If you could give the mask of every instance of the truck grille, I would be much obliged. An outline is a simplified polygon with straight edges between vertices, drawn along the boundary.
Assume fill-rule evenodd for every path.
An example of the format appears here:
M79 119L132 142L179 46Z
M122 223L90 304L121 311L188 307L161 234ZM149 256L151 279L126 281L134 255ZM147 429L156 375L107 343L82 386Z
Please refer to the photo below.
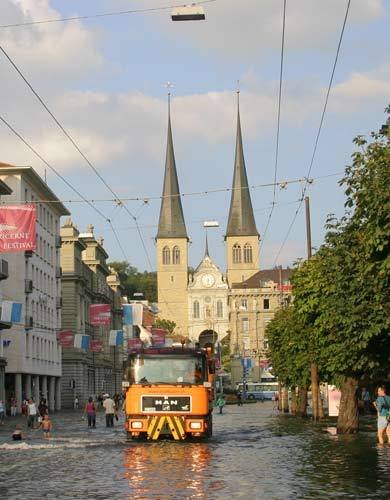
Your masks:
M142 396L142 411L147 412L169 412L173 413L182 412L191 412L191 396Z

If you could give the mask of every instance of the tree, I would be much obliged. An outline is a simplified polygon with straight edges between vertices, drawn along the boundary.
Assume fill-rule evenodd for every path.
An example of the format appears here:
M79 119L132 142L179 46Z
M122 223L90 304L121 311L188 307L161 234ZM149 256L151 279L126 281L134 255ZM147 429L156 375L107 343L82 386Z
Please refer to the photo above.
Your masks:
M134 293L143 293L144 299L150 302L157 302L157 276L156 272L139 272L137 268L124 261L115 261L108 264L118 273L126 294L130 300L134 298Z
M165 330L169 332L170 335L172 335L176 326L175 322L170 320L161 318L157 318L155 321L154 325L156 328L160 328Z

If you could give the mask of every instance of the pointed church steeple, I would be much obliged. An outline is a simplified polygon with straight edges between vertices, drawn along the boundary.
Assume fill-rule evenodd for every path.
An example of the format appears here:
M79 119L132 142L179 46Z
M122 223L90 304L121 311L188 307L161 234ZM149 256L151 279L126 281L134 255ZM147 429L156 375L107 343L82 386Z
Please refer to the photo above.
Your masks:
M249 189L244 157L241 128L239 100L239 91L237 91L237 125L236 144L234 172L229 216L226 233L226 237L231 236L258 236Z
M208 242L208 236L206 231L205 247L205 252L204 257L210 257L209 253Z
M165 169L164 181L158 229L157 238L188 238L184 219L175 160L171 126L170 105L170 94L168 94L168 124L167 143Z

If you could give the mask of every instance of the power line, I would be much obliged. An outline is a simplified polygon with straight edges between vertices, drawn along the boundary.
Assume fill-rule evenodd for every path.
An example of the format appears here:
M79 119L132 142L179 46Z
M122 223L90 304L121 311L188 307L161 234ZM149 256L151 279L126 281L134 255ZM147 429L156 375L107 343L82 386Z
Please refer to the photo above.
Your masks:
M351 0L348 0L345 14L339 39L330 79L323 108L314 146L313 151L306 178L306 181L303 189L300 203L295 212L282 244L277 253L273 264L275 265L285 245L294 225L303 202L307 189L309 183L310 185L309 178L313 165L318 146L320 136L322 129L332 86L339 55L348 16L351 2Z
M271 209L268 218L264 232L262 236L261 242L259 248L259 253L263 245L271 220L273 214L276 194L276 184L278 164L279 152L280 125L281 107L282 90L283 76L284 56L285 36L286 14L286 0L283 1L282 26L281 53L280 64L279 84L278 99L277 124L276 142L275 153L273 197Z
M74 16L65 18L50 19L11 24L4 25L0 25L0 28L10 28L27 26L44 24L49 23L69 22L70 21L85 20L95 18L112 17L114 16L127 15L139 13L147 13L168 10L184 6L183 4L176 4L172 5L169 5L158 7L142 9L127 10L121 11L114 11L110 12L78 16ZM218 0L203 0L195 3L192 5L199 5L216 2Z

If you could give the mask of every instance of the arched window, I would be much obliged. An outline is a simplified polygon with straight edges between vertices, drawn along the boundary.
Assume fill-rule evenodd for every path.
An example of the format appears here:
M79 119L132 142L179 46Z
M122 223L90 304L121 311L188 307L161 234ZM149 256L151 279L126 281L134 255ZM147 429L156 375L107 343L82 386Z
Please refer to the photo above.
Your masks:
M170 251L168 247L166 246L165 246L162 251L163 263L164 265L170 264Z
M200 311L199 300L198 302L197 300L193 302L193 317L195 318L199 318L200 316Z
M252 263L252 246L248 243L247 242L244 246L244 262L247 263Z
M174 246L172 252L172 263L175 264L180 264L180 250L178 246Z
M236 264L241 263L241 247L240 245L236 243L233 247L233 263Z
M217 303L217 316L218 318L222 318L223 316L223 304L222 300L218 300Z

